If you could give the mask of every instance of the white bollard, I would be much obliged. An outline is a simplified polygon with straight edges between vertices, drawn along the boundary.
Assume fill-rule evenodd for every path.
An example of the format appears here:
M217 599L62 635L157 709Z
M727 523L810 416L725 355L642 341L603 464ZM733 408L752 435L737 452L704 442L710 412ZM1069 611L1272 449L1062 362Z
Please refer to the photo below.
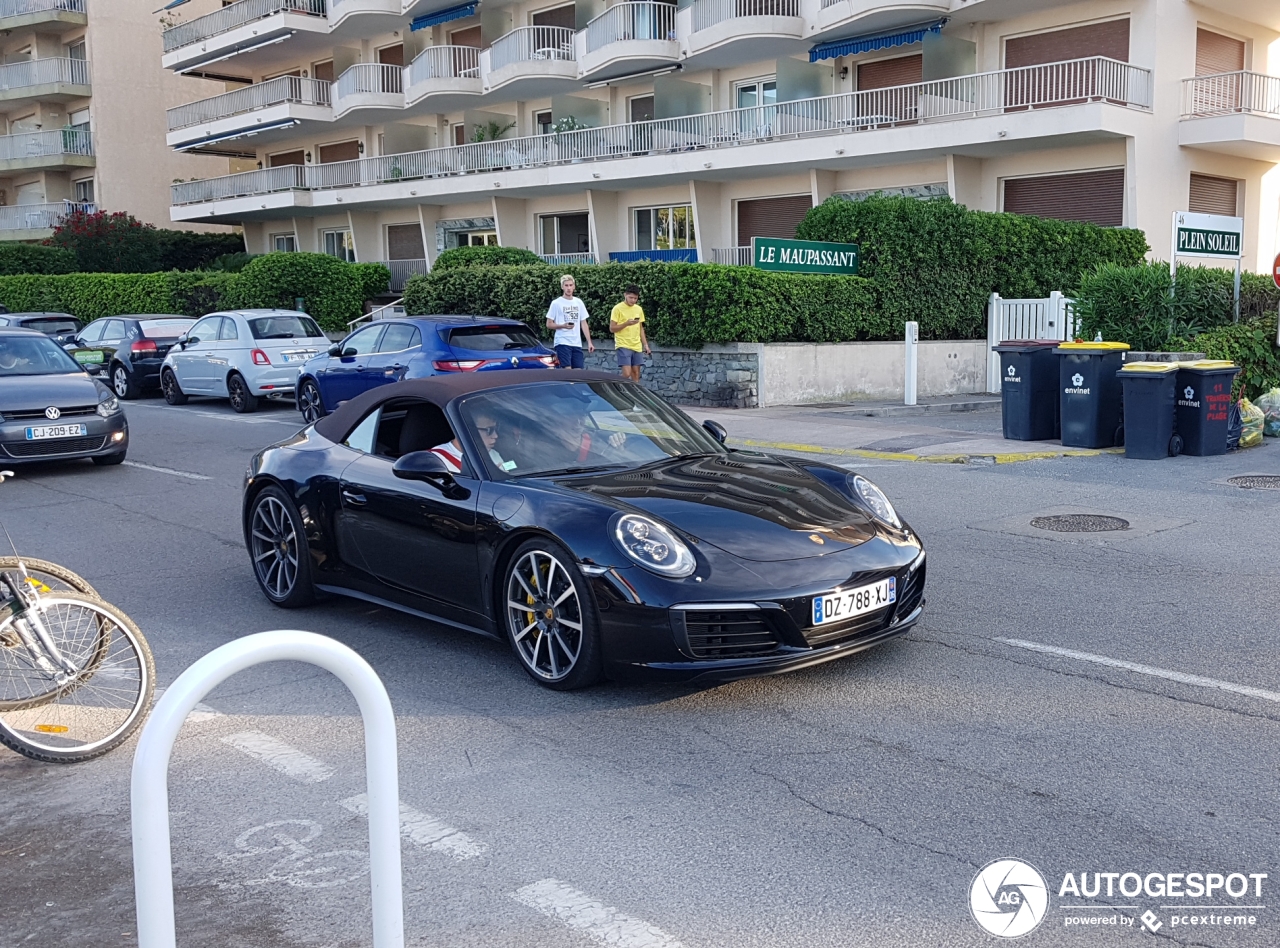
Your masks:
M904 405L913 406L917 404L917 369L918 333L918 322L910 321L905 324L905 387Z
M355 696L364 724L374 948L404 948L397 753L395 719L387 693L376 673L355 651L332 639L305 631L279 630L246 636L219 647L193 664L168 688L152 712L139 741L132 769L131 803L136 906L139 948L176 948L167 772L173 744L189 712L219 683L245 668L271 661L303 661L325 668L341 680Z

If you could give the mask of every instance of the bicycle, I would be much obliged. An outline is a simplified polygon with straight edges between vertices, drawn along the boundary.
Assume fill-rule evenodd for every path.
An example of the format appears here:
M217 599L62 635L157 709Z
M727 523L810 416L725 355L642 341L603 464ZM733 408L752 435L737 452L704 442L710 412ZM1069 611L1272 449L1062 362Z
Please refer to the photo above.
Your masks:
M126 740L143 720L154 693L155 673L151 651L140 629L122 610L100 599L92 586L72 571L45 561L29 560L16 556L0 558L0 743L21 754L45 762L79 762L102 755ZM12 473L0 470L0 482Z

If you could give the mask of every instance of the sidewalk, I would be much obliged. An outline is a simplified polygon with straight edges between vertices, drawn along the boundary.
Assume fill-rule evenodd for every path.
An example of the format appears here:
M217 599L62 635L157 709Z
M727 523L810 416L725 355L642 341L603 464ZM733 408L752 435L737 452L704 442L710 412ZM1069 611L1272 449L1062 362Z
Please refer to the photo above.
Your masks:
M1058 441L1023 442L1003 439L999 396L965 395L922 400L916 407L886 402L830 403L755 409L684 408L696 420L712 418L727 428L730 446L753 447L792 453L943 463L1007 463L1065 456L1088 456L1121 452L1123 448L1093 449L1064 448Z

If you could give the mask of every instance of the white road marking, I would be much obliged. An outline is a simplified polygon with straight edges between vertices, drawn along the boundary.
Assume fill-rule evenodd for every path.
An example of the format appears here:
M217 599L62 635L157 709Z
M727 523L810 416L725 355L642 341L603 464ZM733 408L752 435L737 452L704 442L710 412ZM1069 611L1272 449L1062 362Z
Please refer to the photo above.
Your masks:
M680 942L654 926L622 913L555 879L544 879L511 892L512 898L550 917L560 920L571 928L584 932L603 944L617 948L681 948Z
M158 405L130 403L129 410L139 408L178 412L188 416L197 416L245 424L273 424L284 425L298 429L304 427L305 423L300 420L296 421L285 421L280 419L265 417L248 417L237 414L222 414L214 412L163 405Z
M401 801L399 806L400 828L402 837L416 845L447 853L460 861L482 855L488 848L487 844L473 839L466 834L421 812ZM342 801L340 805L352 812L368 818L367 794L360 794Z
M1280 703L1280 693L1202 676L1189 674L1089 653L1017 639L996 638L995 641L1020 648L1115 668L1195 686L1216 689L1246 696Z
M332 777L334 772L328 765L265 733L254 731L249 731L222 737L222 741L261 761L281 773L304 783L315 783L322 782Z
M208 476L156 466L134 461L124 460L123 465L171 475L194 480L205 481L212 479Z

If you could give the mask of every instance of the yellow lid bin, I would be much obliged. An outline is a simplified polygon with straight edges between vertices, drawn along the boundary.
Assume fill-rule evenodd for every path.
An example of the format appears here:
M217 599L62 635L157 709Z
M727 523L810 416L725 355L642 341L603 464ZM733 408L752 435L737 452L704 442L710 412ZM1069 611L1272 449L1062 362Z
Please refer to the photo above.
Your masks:
M1120 370L1121 374L1134 374L1145 373L1162 374L1175 371L1180 367L1180 363L1172 362L1139 362L1124 363Z
M1071 350L1083 352L1094 351L1102 352L1127 350L1131 348L1129 344L1121 342L1063 342L1057 347L1061 350Z
M1203 359L1205 360L1185 361L1176 364L1181 368L1202 369L1212 370L1217 369L1228 369L1237 367L1235 363L1230 360L1221 360Z

